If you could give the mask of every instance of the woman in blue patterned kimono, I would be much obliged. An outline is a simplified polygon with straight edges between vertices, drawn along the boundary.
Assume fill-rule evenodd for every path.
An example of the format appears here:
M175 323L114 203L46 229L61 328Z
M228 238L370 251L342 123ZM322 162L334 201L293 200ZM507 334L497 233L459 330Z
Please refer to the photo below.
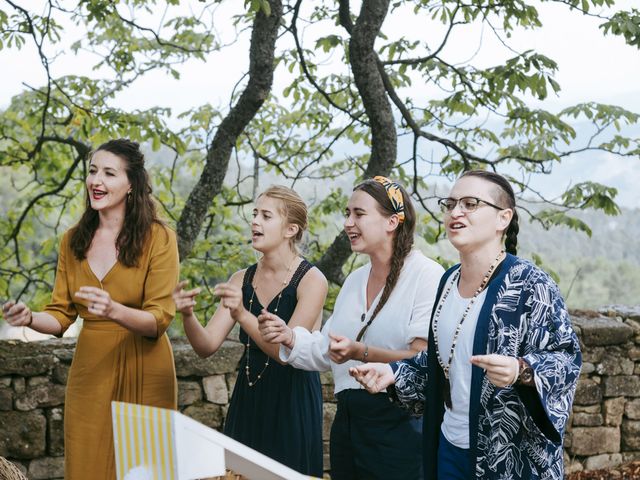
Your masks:
M409 359L389 364L367 364L350 369L350 373L371 392L380 392L395 382L391 394L402 406L417 414L424 413L425 479L563 479L563 436L569 417L582 362L578 342L558 288L549 276L531 263L516 256L518 221L513 190L504 177L491 172L469 170L456 182L448 197L440 200L448 238L460 254L460 263L447 271L441 280L431 322L428 350Z

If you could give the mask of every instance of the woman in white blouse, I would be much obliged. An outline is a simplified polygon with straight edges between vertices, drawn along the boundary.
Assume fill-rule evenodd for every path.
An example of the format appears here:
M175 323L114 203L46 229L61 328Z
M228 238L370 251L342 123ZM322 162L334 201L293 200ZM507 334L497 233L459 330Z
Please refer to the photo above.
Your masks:
M321 331L311 332L301 327L290 328L274 314L265 312L258 318L260 331L266 341L281 344L280 359L298 368L321 371L332 370L338 404L330 439L331 477L335 480L356 478L405 479L421 479L422 443L420 421L391 405L386 394L369 395L357 381L349 375L349 368L364 362L389 362L410 357L426 348L430 318L438 282L444 270L440 265L412 249L416 218L409 196L400 185L384 177L375 177L356 186L347 206L344 228L350 240L352 251L368 255L371 261L350 274L346 279L336 300L333 313Z

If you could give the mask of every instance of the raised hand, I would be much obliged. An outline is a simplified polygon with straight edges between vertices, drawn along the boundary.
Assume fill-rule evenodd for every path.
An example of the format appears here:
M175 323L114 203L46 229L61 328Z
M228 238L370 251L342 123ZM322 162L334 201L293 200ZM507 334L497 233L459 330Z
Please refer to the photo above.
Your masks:
M17 302L11 300L2 305L2 310L3 316L8 323L13 326L29 326L32 322L32 310L22 302L15 303Z
M229 282L227 283L221 283L216 285L213 290L214 295L220 298L222 306L229 309L231 315L234 320L238 321L245 310L243 303L243 296L241 288L237 285Z
M329 349L329 356L332 361L339 364L358 357L358 342L353 341L345 336L337 335L329 333L330 342Z
M277 344L282 344L288 348L293 348L295 341L295 335L292 329L288 327L286 323L278 316L263 309L261 313L258 317L258 327L261 335L266 342Z
M394 373L389 364L383 363L366 363L355 367L351 367L349 370L349 374L357 380L368 392L373 394L385 391L387 387L395 383Z
M494 354L472 356L470 360L472 364L484 369L487 377L496 387L503 388L507 387L513 384L517 378L519 370L519 364L516 357Z
M193 309L196 304L195 297L201 292L201 288L197 288L189 290L183 290L189 281L183 280L177 284L172 294L173 299L176 305L176 310L186 316L193 315Z
M109 293L105 290L96 287L86 286L81 286L74 296L85 301L87 308L89 312L106 318L111 318L111 314L115 303L111 298Z

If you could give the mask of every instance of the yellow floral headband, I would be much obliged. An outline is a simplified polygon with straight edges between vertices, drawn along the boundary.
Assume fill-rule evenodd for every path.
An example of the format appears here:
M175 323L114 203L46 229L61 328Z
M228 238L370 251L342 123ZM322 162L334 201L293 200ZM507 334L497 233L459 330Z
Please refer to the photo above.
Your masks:
M403 223L405 219L403 196L399 184L383 176L375 176L373 180L381 184L385 189L394 211L398 216L399 222Z

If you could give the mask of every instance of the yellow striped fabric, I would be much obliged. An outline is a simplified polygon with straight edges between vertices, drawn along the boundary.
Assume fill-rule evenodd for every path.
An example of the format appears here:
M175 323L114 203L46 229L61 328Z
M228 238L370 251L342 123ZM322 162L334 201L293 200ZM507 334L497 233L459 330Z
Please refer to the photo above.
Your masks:
M161 480L176 480L175 457L171 410L119 402L112 402L112 412L117 476L118 480L128 480L128 478L144 479L149 478Z

